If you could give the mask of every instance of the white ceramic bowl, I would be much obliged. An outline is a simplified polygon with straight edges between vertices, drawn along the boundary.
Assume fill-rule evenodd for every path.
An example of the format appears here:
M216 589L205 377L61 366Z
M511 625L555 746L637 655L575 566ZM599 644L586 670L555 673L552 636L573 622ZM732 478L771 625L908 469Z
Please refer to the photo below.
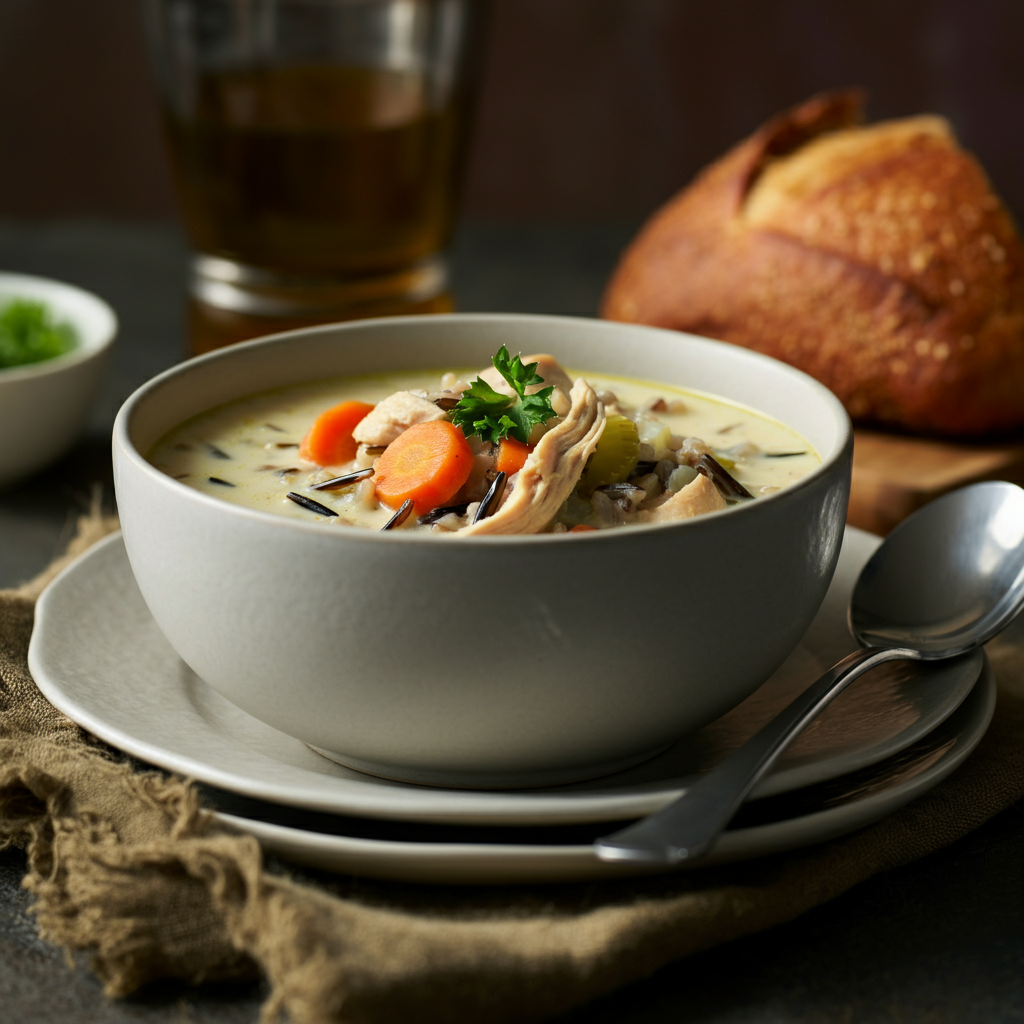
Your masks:
M505 315L456 315L373 320L292 332L225 349L179 365L142 387L122 406L114 430L115 482L126 548L139 585L157 623L185 662L213 688L252 715L356 768L403 780L467 786L528 786L595 776L642 759L744 700L793 650L823 599L838 556L848 497L853 434L842 406L823 386L788 366L738 347L662 330L593 320ZM513 352L549 351L570 367L686 385L752 406L798 429L822 455L823 466L792 487L756 502L682 523L579 534L474 538L337 529L249 510L200 493L155 470L143 456L162 435L183 420L228 400L281 385L346 374L486 365L502 343Z
M71 323L78 335L78 345L66 354L34 364L0 369L0 486L11 484L59 458L74 444L85 425L101 383L109 351L118 329L114 311L102 299L77 287L34 276L0 273L0 308L16 297L42 301L52 310L56 319Z

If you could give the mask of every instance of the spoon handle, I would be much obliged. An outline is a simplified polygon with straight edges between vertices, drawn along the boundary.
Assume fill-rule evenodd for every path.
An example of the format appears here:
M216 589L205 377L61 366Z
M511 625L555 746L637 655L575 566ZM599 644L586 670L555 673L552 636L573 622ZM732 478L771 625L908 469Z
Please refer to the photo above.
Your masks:
M604 861L673 865L699 858L709 850L751 790L795 737L852 681L879 664L894 660L920 660L919 652L901 648L863 648L846 657L822 676L740 748L688 787L681 796L663 809L613 834L597 839L594 844L596 855Z

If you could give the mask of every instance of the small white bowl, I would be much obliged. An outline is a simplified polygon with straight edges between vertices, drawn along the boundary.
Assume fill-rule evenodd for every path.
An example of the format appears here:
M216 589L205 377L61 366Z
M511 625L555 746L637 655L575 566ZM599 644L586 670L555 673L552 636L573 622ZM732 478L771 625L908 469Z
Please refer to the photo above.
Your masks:
M179 365L139 389L120 410L113 433L115 483L126 549L143 597L172 646L203 680L248 713L360 770L403 780L444 785L503 787L549 784L597 776L643 759L729 710L756 689L793 650L820 606L838 557L849 492L852 434L845 410L830 392L802 372L746 349L663 330L594 320L504 315L452 315L373 320L298 331L224 349ZM503 343L513 352L550 352L569 367L680 384L753 406L797 429L822 455L822 467L783 491L736 508L683 522L570 535L464 537L338 529L244 508L201 493L156 470L144 456L159 438L183 420L226 401L271 388L338 375L485 365Z
M38 300L46 304L57 320L70 323L78 334L75 348L61 356L24 366L0 368L0 486L11 484L56 460L74 444L85 425L100 386L109 352L117 331L117 318L109 305L95 295L74 286L39 277L0 272L0 309L14 299Z

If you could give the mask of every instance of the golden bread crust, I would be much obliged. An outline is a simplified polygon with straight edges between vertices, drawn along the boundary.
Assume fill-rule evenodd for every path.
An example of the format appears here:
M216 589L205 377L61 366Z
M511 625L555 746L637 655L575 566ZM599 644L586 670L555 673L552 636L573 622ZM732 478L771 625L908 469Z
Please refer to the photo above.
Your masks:
M716 162L651 218L624 254L601 303L604 317L691 331L753 348L798 366L832 388L856 420L918 432L962 436L1009 432L1024 425L1024 248L1012 220L975 160L959 148L945 121L927 116L856 128L859 96L845 93L820 96L776 118Z

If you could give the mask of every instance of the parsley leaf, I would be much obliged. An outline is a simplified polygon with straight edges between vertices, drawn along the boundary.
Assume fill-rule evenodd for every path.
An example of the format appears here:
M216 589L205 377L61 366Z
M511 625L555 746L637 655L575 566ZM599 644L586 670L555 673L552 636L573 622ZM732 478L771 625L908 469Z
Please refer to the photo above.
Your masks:
M520 355L512 358L503 344L491 362L516 393L511 397L497 391L479 376L466 390L452 412L452 422L461 428L467 438L476 434L495 443L506 436L527 444L534 425L545 422L555 415L549 399L554 386L543 388L530 395L525 394L527 388L543 383L543 379L535 372L539 363L523 364Z
M45 304L33 300L15 299L0 309L0 368L19 366L38 362L61 355L73 348L76 342L75 330L68 324L56 321Z

